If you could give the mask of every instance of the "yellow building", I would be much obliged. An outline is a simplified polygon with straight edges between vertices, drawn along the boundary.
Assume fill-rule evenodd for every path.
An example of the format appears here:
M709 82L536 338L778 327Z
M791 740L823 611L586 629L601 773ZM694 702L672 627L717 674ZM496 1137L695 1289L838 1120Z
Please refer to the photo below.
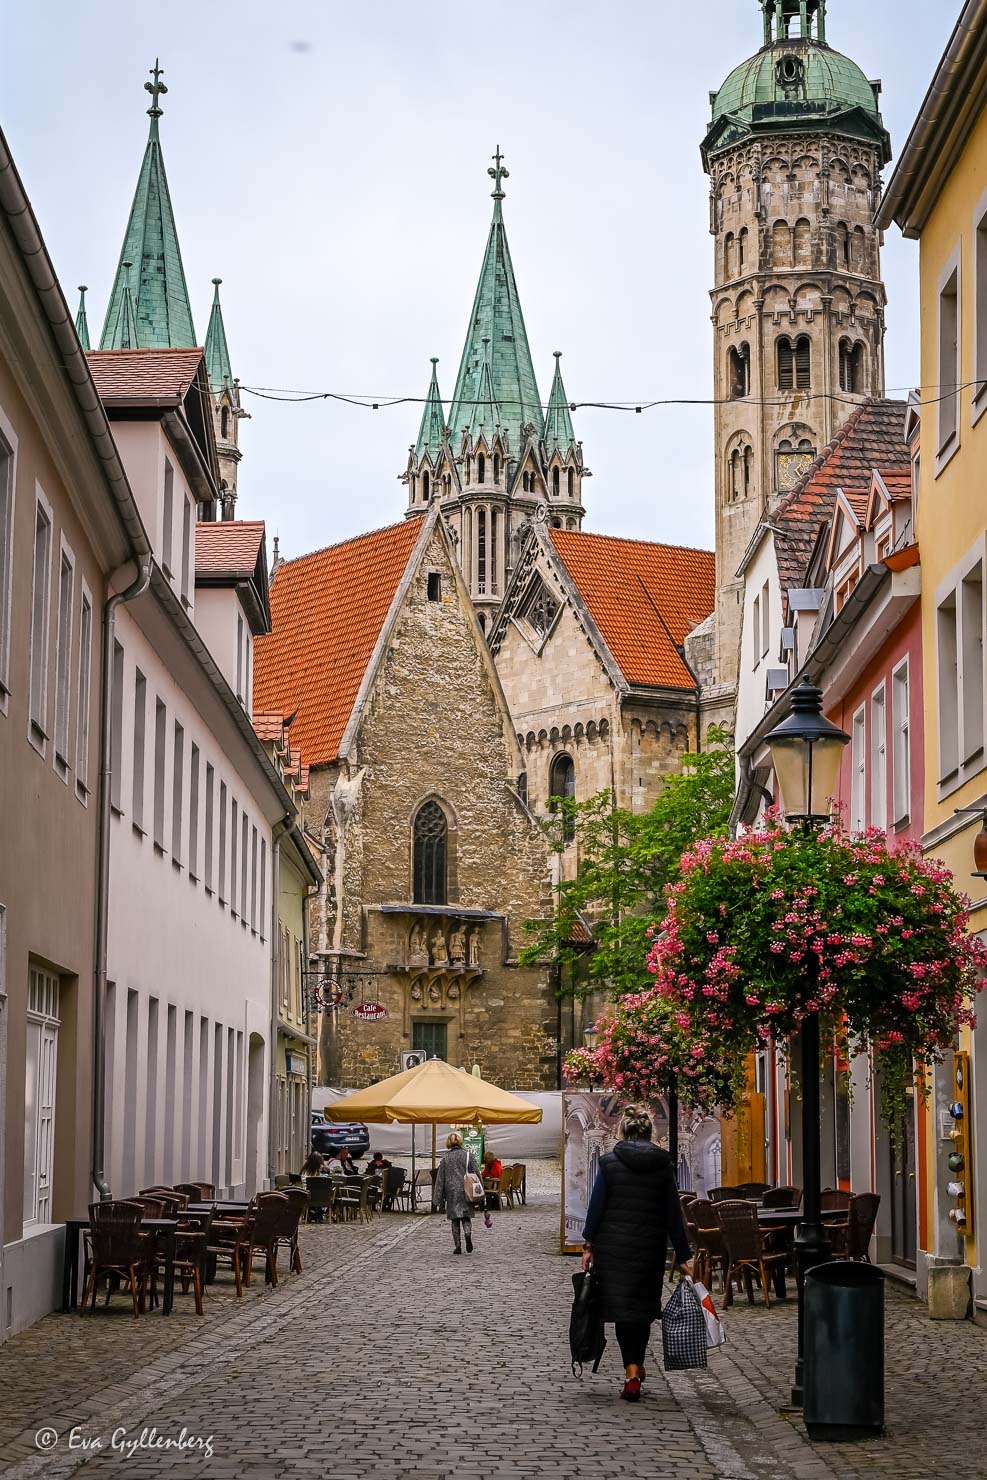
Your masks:
M985 572L987 568L987 149L987 0L967 0L877 213L879 227L897 223L906 237L920 240L921 365L921 452L915 459L917 526L923 573L923 670L925 734L924 852L944 860L973 901L972 929L987 933L987 882L974 874L973 843L987 804L987 718L985 714ZM987 1168L978 1180L975 1149L987 1133L987 1020L976 1031L964 1030L956 1050L970 1057L968 1125L972 1123L971 1165L958 1166L950 1106L956 1101L955 1070L966 1061L951 1054L935 1073L931 1106L920 1115L919 1155L927 1175L919 1178L919 1288L929 1288L930 1314L956 1317L972 1313L987 1321Z

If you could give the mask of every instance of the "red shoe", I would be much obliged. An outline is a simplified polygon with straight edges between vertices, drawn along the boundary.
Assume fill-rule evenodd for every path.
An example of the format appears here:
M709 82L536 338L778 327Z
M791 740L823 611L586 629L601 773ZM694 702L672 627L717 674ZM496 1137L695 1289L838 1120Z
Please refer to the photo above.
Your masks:
M636 1402L640 1400L641 1386L641 1380L638 1378L630 1378L626 1380L620 1396L623 1400L631 1402Z

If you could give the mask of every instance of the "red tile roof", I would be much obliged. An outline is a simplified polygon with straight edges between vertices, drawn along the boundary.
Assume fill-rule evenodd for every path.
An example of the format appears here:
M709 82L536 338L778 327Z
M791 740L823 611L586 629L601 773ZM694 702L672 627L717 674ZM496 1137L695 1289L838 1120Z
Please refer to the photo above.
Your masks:
M284 718L279 712L255 712L252 718L253 727L259 739L263 741L281 743L284 735Z
M259 554L265 538L265 525L263 521L209 521L196 524L195 561L196 575L237 577L248 579L254 575Z
M912 478L911 467L907 469L879 469L880 473L892 501L909 498L912 494Z
M201 348L91 351L86 356L99 396L104 402L170 398L181 401L191 386L204 353Z
M255 642L254 697L258 711L298 712L290 728L292 747L301 751L307 765L320 765L334 760L377 639L422 527L420 518L414 518L279 565L270 589L273 633Z
M714 552L586 533L551 529L548 534L624 677L632 684L693 689L695 684L677 649L692 628L709 616L715 605Z
M797 487L772 514L783 601L787 606L787 590L802 586L819 526L832 517L837 489L842 488L853 508L863 498L862 518L874 468L884 477L911 470L908 446L904 439L906 402L884 399L866 401L855 409L832 442L817 457Z

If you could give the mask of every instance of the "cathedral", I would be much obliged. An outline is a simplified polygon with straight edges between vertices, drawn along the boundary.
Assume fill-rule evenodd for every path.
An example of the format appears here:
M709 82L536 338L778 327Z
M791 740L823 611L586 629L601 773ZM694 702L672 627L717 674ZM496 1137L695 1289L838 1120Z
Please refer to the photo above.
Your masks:
M885 293L880 270L881 234L875 224L883 166L890 160L890 140L880 113L880 85L827 42L826 0L761 0L763 45L711 94L711 120L702 145L702 161L710 181L710 229L714 244L714 285L711 291L715 419L716 613L704 698L708 712L733 713L743 601L742 559L761 519L793 490L859 404L884 394Z

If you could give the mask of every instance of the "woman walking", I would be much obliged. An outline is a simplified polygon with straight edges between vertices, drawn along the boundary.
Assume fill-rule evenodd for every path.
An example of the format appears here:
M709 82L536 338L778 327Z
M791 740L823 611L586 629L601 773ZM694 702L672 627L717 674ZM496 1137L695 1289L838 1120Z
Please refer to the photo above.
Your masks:
M583 1269L594 1268L599 1278L604 1321L612 1322L626 1372L621 1398L637 1402L645 1375L644 1363L653 1321L659 1316L667 1247L670 1239L680 1270L691 1275L691 1256L670 1154L651 1143L653 1125L647 1110L639 1106L628 1107L620 1121L620 1140L613 1151L603 1156L590 1201L584 1231Z
M474 1208L465 1191L464 1180L468 1173L479 1174L473 1153L464 1149L462 1136L453 1131L446 1140L447 1152L440 1165L433 1188L432 1199L433 1210L444 1211L451 1223L455 1255L462 1254L462 1236L465 1235L466 1253L473 1252L471 1216Z

